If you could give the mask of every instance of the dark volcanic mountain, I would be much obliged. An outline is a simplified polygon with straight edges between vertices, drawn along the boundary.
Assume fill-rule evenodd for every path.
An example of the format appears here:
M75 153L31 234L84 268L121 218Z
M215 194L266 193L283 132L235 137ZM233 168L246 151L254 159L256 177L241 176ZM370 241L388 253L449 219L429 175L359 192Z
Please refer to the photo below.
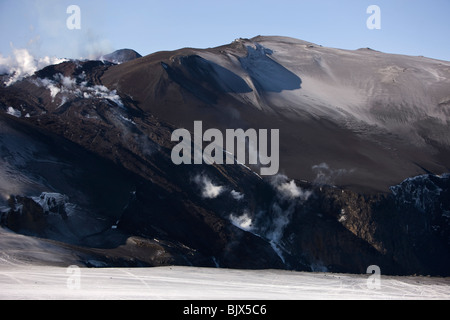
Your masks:
M450 142L449 137L450 63L426 58L386 54L368 49L353 51L326 48L307 42L283 37L257 37L252 39L239 39L229 45L210 49L184 49L117 61L117 54L101 61L69 61L40 70L33 76L0 89L0 187L2 212L1 225L19 233L44 238L70 248L81 262L96 266L155 266L172 264L240 268L282 268L299 270L365 273L368 266L379 265L383 274L419 274L450 275L450 175ZM180 127L192 130L196 120L202 120L204 129L280 129L280 175L260 178L258 168L241 165L174 165L171 159L171 133Z
M438 174L448 171L450 161L448 128L450 91L449 74L449 63L425 58L385 54L367 49L352 51L324 48L314 44L289 38L271 37L257 37L251 40L238 40L227 46L205 50L186 49L154 54L128 64L110 68L102 78L104 84L134 98L142 109L179 127L192 127L194 120L201 120L216 128L281 128L281 168L289 177L313 181L317 174L313 167L325 162L334 170L344 170L348 173L339 177L334 183L368 190L383 191L409 177L431 172Z
M129 49L121 49L109 54L101 56L99 60L111 62L117 64L122 64L122 63L131 61L142 57L140 54L133 50Z

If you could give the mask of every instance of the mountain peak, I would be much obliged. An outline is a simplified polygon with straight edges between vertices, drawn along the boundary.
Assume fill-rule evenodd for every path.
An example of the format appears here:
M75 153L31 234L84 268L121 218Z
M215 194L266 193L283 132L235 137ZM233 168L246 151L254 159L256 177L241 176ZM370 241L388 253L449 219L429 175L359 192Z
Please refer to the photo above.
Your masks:
M121 49L113 52L109 54L99 57L99 60L103 60L118 64L119 64L131 61L143 57L139 53L134 50L130 49Z

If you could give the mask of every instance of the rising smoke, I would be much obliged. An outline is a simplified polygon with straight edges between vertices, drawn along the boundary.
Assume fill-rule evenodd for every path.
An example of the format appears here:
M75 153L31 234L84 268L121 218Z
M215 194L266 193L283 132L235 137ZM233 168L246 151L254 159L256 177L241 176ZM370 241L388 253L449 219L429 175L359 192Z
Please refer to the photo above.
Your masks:
M241 214L231 213L229 217L230 222L235 226L245 231L250 232L268 241L281 260L285 263L285 253L287 252L283 245L283 241L286 229L292 220L292 217L299 205L301 205L311 197L314 192L299 187L295 181L290 179L284 175L280 174L267 179L274 192L274 197L268 206L252 214L248 209L244 209Z
M59 107L68 101L81 98L88 99L108 100L114 103L119 107L124 108L124 105L116 90L110 90L102 85L88 86L87 82L81 77L78 80L70 77L66 77L61 74L57 74L51 79L38 79L33 82L37 85L45 87L49 90L53 103L57 96L60 101Z
M277 196L282 200L291 200L298 199L304 201L308 200L312 193L312 191L304 190L302 188L298 187L294 180L289 181L288 177L282 174L279 174L270 178L270 183L277 193Z
M46 57L37 59L26 49L13 49L13 56L4 57L0 53L0 74L8 75L7 80L4 82L6 86L8 86L26 77L33 75L37 71L49 65L56 64L66 61L65 59L61 59L54 57Z
M352 173L356 170L352 169L351 170L343 169L333 169L326 163L321 163L321 164L313 166L312 169L316 174L316 178L314 180L314 184L319 185L334 185L337 179L346 174Z
M214 199L221 195L224 190L225 190L223 186L219 186L214 184L211 180L210 178L205 175L196 175L193 180L201 190L202 197L206 199Z

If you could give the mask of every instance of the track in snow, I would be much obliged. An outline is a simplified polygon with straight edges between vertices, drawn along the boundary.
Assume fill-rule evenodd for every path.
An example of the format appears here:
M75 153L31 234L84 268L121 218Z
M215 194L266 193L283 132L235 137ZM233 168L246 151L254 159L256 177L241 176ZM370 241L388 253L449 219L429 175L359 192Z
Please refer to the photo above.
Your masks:
M270 270L254 271L181 267L145 268L137 269L78 269L77 273L70 273L70 269L58 267L2 265L0 269L0 300L17 299L77 299L114 300L118 299L209 300L288 300L323 299L450 299L450 279L419 277L381 277L381 289L368 289L367 282L369 276L319 273L302 273Z

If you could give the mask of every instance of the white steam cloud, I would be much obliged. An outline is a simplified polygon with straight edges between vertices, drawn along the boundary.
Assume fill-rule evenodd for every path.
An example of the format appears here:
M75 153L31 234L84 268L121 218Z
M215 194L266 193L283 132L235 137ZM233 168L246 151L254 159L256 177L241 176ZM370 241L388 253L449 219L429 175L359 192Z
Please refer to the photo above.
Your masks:
M202 193L202 197L208 199L214 199L218 197L224 191L224 187L215 185L213 183L207 176L206 176L199 175L195 176L194 181L201 189Z
M270 206L266 209L261 210L252 214L246 208L240 216L233 213L229 215L229 219L232 224L238 228L251 233L268 241L274 251L285 264L285 255L288 251L283 243L283 241L286 229L289 225L296 210L299 205L306 201L312 196L313 191L305 190L298 186L294 180L290 180L287 176L280 174L269 178L269 182L276 194ZM230 194L237 200L241 194L233 190Z
M307 201L312 196L313 192L309 190L304 190L296 184L294 180L290 180L287 176L280 174L271 178L271 186L276 190L277 194L278 200L273 203L271 209L271 222L264 233L264 237L269 240L273 249L278 255L283 262L286 262L283 253L285 250L282 242L285 230L289 224L296 209L297 204Z
M84 31L79 40L79 48L83 48L79 54L83 57L92 60L100 59L101 56L108 54L114 51L114 48L112 44L109 40L103 38L99 35L95 33L91 28L86 31Z
M76 79L66 77L61 74L57 74L51 79L38 79L34 82L36 85L45 87L49 90L53 103L57 97L61 100L59 106L61 106L71 99L79 98L90 99L108 100L113 102L120 107L124 109L124 105L116 90L111 91L106 87L102 85L88 86L86 81L78 83ZM81 76L81 80L83 80Z
M315 173L316 171L316 177L314 181L315 184L322 185L333 185L338 178L345 174L351 173L354 172L354 169L349 170L345 169L331 169L329 165L326 163L321 163L321 164L313 166L312 168Z
M240 216L237 216L233 214L230 215L230 221L232 224L238 228L248 232L252 232L253 228L253 221L251 217L249 216L248 212L244 212L244 214Z
M238 201L240 201L244 199L244 194L241 193L234 190L233 189L230 193L233 198Z
M33 75L37 71L42 69L49 65L58 64L67 60L54 57L46 57L37 59L26 49L13 49L13 56L4 57L0 53L0 74L9 75L8 79L5 81L5 85L8 86L26 77Z
M301 188L297 186L294 180L289 181L288 177L284 175L280 174L271 178L270 182L271 184L277 192L278 196L283 200L291 200L298 199L304 201L308 200L311 195L312 195L312 191L306 191Z
M271 214L272 220L270 225L264 234L264 237L269 240L271 245L275 252L276 252L283 262L285 262L285 259L283 255L284 247L283 249L282 241L285 231L291 220L292 216L295 211L295 204L291 203L285 210L277 203L272 204L272 212Z

